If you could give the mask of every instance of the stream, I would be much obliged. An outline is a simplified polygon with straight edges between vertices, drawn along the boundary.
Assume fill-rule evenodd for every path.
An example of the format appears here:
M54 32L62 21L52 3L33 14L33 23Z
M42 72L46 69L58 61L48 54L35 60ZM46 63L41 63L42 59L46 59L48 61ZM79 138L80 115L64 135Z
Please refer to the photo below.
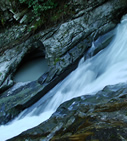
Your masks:
M85 62L83 58L80 61L78 66L76 70L75 70L62 81L58 84L43 97L36 103L29 108L25 110L15 119L11 122L5 125L0 126L0 141L4 141L5 140L13 137L17 135L26 130L36 126L49 118L56 110L60 104L75 97L76 97L87 94L94 94L98 91L102 89L107 85L111 85L127 81L127 15L125 15L120 24L117 25L115 37L108 47L107 47L91 58L87 59ZM94 47L94 43L93 41L93 45Z

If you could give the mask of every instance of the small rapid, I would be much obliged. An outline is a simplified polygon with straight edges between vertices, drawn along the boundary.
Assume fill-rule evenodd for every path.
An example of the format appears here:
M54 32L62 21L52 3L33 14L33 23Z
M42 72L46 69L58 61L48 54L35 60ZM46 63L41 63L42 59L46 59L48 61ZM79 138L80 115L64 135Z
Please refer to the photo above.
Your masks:
M117 26L116 31L116 35L115 37L108 47L101 51L96 55L94 57L90 58L85 61L83 61L83 57L80 61L77 69L74 71L61 82L58 84L36 103L29 108L25 110L15 119L11 122L6 125L2 126L0 126L0 140L3 141L7 139L11 138L17 135L26 130L36 126L49 118L56 110L60 104L75 97L76 97L87 94L94 94L98 91L102 89L107 85L111 85L127 81L127 15L125 15L120 24ZM94 42L93 45L94 47Z

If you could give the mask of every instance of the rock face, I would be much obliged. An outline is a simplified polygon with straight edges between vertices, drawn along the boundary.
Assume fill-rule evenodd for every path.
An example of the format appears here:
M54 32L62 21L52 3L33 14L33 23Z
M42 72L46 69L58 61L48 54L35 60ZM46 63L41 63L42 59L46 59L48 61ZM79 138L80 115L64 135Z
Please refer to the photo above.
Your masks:
M38 100L52 88L60 81L66 77L71 71L77 67L78 61L74 63L74 64L66 68L66 70L63 69L62 71L64 72L60 73L60 77L55 75L57 73L58 73L56 69L55 68L51 70L50 70L43 75L36 81L23 83L22 81L20 84L20 82L14 85L10 88L1 94L0 97L1 98L0 103L0 124L3 124L7 122L12 119L20 113L21 111L30 106ZM96 48L90 48L89 52L85 55L84 54L84 58L86 58L90 57L96 53L97 53L97 49L100 48L105 47L111 40L114 36L115 34L114 30L111 31L105 34L98 38L95 42ZM74 52L77 51L74 47L73 50ZM68 59L66 55L66 59ZM69 62L68 63L69 65Z
M0 99L0 119L1 124L3 124L14 118L20 112L34 103L48 91L53 87L75 68L80 58L85 54L85 58L90 57L95 54L101 49L105 47L110 41L114 35L114 33L112 30L109 34L107 32L114 28L119 22L122 15L127 12L127 0L121 0L119 1L115 0L105 1L107 0L96 1L92 0L86 1L76 1L78 0L71 1L70 0L68 4L74 8L74 14L71 20L69 20L64 23L45 30L40 31L36 34L32 34L27 30L28 22L21 22L22 16L17 19L15 13L13 12L10 13L11 5L2 0L1 8L2 14L4 10L10 15L9 19L14 21L17 20L18 24L11 25L6 28L3 31L1 27L0 40L0 92L1 90ZM42 76L36 81L25 84L16 84L13 80L13 76L17 68L20 64L22 60L27 54L32 53L32 55L35 55L34 50L38 50L42 52L42 56L44 54L48 62L50 68L48 72ZM96 48L92 49L90 48L93 41L97 42L96 43ZM104 33L108 34L102 36ZM103 41L100 39L104 39ZM7 88L12 87L9 89Z
M122 2L118 4L116 1L107 1L101 0L103 1L96 1L98 2L92 1L88 1L88 3L82 1L78 2L77 1L73 4L76 6L77 4L80 8L80 12L78 8L76 13L78 14L74 15L74 19L61 25L57 30L53 36L54 37L49 38L44 41L43 39L42 41L46 48L47 53L46 55L49 60L49 64L53 65L52 64L59 59L62 62L69 62L63 59L59 58L70 51L69 52L69 60L73 59L74 62L76 58L76 56L81 56L84 51L89 47L91 47L84 43L86 38L91 46L91 41L93 41L100 35L105 33L115 27L117 21L122 13L120 13L116 10L120 9L124 9L124 7L126 4L126 2L120 1ZM77 50L81 49L80 50L77 54L73 54L73 52L71 52L71 48L75 47L73 46L77 46ZM114 15L117 13L119 15ZM121 6L121 7L118 6L122 5ZM61 65L61 64L62 63L58 64Z
M47 141L82 141L87 140L110 141L118 141L127 140L127 93L126 95L127 89L127 84L116 84L118 85L110 86L106 86L103 90L92 96L93 95L88 95L79 97L71 100L62 104L52 116L51 118L38 126L25 132L14 138L10 139L10 141L20 141L31 140L36 141L40 140Z
M11 26L4 30L0 34L0 45L1 59L0 66L3 66L0 70L0 88L2 91L9 87L13 84L10 78L16 70L17 67L20 63L24 56L30 51L35 49L39 47L40 48L44 46L45 55L48 61L50 67L56 69L56 75L59 75L63 70L82 56L91 46L91 42L101 35L114 28L119 21L121 17L126 11L127 3L126 5L126 0L122 0L118 2L114 0L110 1L100 0L102 1L95 1L91 0L87 2L83 1L78 2L76 1L70 2L70 6L75 7L75 13L70 21L64 23L56 27L43 31L31 36L31 32L26 29L28 25L24 23L16 25ZM11 3L7 3L2 0L1 9L2 11L6 10L7 11L11 10ZM37 44L39 41L42 45L41 46ZM15 13L14 12L12 17L15 17ZM2 7L6 7L7 4L7 8L5 9ZM14 22L15 18L13 18Z

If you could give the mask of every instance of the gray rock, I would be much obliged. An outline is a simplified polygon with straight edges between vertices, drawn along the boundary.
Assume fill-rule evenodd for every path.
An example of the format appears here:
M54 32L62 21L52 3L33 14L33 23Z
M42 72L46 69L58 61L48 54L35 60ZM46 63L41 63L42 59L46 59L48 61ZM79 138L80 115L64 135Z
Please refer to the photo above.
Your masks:
M125 91L127 91L126 84L122 83L122 84L113 85L111 86L107 86L101 91L94 95L87 95L76 98L75 98L60 105L56 112L51 116L51 118L34 128L26 131L16 137L15 137L9 140L12 141L19 140L52 140L63 141L67 140L71 141L76 140L118 140L122 141L127 139L127 133L126 135L127 127L126 129L127 121L126 109L127 105L127 94L125 94ZM125 95L122 98L121 95Z
M95 55L96 54L101 50L108 46L111 42L113 39L115 35L115 30L114 29L109 32L99 37L98 38L98 39L94 41L94 38L93 40L91 48L90 48L86 54L86 56L84 57L88 58Z
M115 0L108 1L104 0L98 1L90 0L88 1L70 1L69 5L75 8L74 13L72 19L56 27L51 28L37 33L32 36L29 31L25 29L29 27L27 24L27 19L24 23L20 15L17 17L22 24L16 25L11 26L4 30L0 34L0 82L1 98L0 102L2 108L5 103L8 103L10 97L13 99L5 111L5 115L9 115L9 118L6 119L2 111L1 116L1 124L4 117L6 120L6 122L13 117L17 115L20 111L36 102L43 94L47 92L47 86L50 86L48 91L72 71L76 66L81 57L85 54L85 56L91 46L93 41L95 41L96 47L94 51L90 51L90 57L106 46L111 38L107 35L108 36L100 36L113 29L120 20L122 16L126 11L127 5L127 0L123 0L119 1ZM15 86L11 88L11 95L13 95L14 99L7 94L10 90L4 91L9 87L13 85L13 75L17 68L20 64L23 59L27 54L32 52L37 49L42 52L42 54L46 56L50 69L45 78L44 75L38 80L27 85L21 86L15 91L12 90ZM4 4L7 2L2 0L1 9L9 11L10 7L10 4ZM43 91L46 91L40 96L39 98L39 94ZM16 14L11 11L13 18ZM28 91L31 94L27 97ZM99 37L101 38L96 41L95 40ZM13 112L11 114L11 107ZM24 100L25 95L27 98ZM15 95L17 100L15 101ZM3 93L1 92L6 91ZM6 7L6 9L3 8Z
M40 48L40 44L36 43L39 41L44 45L45 49L45 55L48 61L49 66L54 67L55 64L56 70L59 74L67 67L72 63L74 63L77 59L81 58L91 45L93 40L96 35L96 38L110 30L116 26L120 19L122 14L125 12L126 6L126 0L123 0L118 3L114 0L110 1L100 0L102 1L93 1L91 0L87 2L85 1L73 1L73 3L69 3L72 7L78 6L78 10L75 9L76 13L73 18L73 19L69 21L62 24L56 28L52 28L38 33L30 37L30 34L27 30L26 32L27 24L28 23L16 26L15 25L10 28L5 30L5 31L0 33L0 43L1 61L0 66L2 65L0 72L1 73L0 77L0 81L1 89L6 86L2 85L7 78L10 72L14 73L24 56L31 50L35 48ZM1 1L1 6L4 11L4 6L8 10L12 5L16 4L5 1ZM8 54L8 57L12 60L6 60L6 55ZM93 54L97 53L99 50L98 48ZM104 44L101 48L99 49L104 48ZM67 59L65 59L66 57L67 55Z
M71 49L78 45L81 42L91 35L91 39L90 44L93 40L95 35L96 35L96 38L110 30L114 28L115 27L117 22L120 22L114 18L116 15L113 14L117 13L117 19L119 19L119 18L122 13L122 11L120 12L119 10L121 6L122 10L126 4L124 3L125 1L118 5L116 1L109 1L105 2L105 1L98 2L93 2L93 5L90 5L91 0L89 3L89 9L84 9L83 14L79 17L77 17L74 19L61 25L53 35L49 38L45 40L42 40L46 49L47 54L46 55L49 61L49 65L53 65L54 64L56 59L59 58L65 54ZM80 54L83 54L88 48L87 46L83 45L82 44L83 52ZM96 5L98 7L93 7Z

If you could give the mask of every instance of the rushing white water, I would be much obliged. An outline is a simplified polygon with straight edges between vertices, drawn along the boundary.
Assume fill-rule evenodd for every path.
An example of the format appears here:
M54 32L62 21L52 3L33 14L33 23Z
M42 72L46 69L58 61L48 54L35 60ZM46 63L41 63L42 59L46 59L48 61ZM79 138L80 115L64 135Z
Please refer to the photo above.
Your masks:
M0 126L0 140L2 141L10 138L19 134L23 131L33 127L39 124L43 121L49 118L51 115L57 108L60 104L72 98L87 94L94 94L99 90L101 90L104 86L118 83L127 81L127 15L126 15L116 29L116 36L112 42L107 48L103 50L93 57L89 59L84 62L82 58L80 62L78 68L74 71L67 77L49 92L41 99L36 103L32 106L23 112L22 112L20 116L11 122L7 125L3 126Z
M35 58L25 62L16 73L14 77L14 79L16 82L20 82L33 81L39 78L42 74L48 70L48 66L46 60L44 58L40 57L39 58Z

